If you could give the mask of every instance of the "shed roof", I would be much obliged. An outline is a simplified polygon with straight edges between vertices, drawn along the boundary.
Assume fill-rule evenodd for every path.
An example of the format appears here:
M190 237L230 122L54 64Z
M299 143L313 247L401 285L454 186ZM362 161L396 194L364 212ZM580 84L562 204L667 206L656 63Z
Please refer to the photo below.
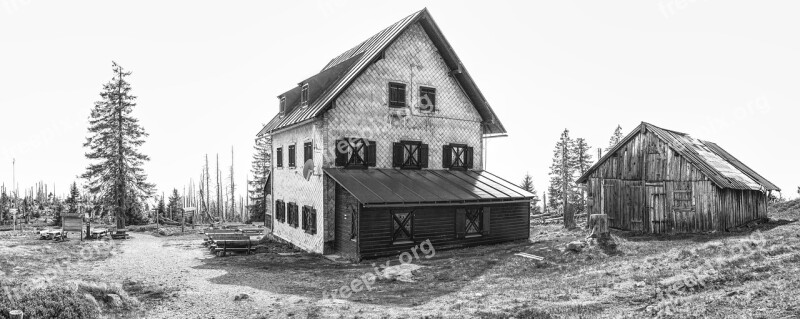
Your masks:
M534 195L511 183L486 171L419 170L381 169L358 169L324 168L324 172L354 196L365 206L402 206L417 205L421 206L438 204L459 205L482 204L523 200L529 201Z
M264 134L310 120L322 114L329 108L332 101L340 94L373 62L380 57L381 53L394 42L397 37L413 24L419 23L431 39L439 51L448 67L452 70L451 74L459 83L483 119L483 130L486 135L505 134L506 130L495 114L454 51L432 18L427 9L423 9L408 16L379 32L363 42L329 61L319 74L323 74L332 69L339 68L345 61L350 64L338 71L334 72L336 76L334 80L325 82L319 90L321 94L316 97L310 95L308 107L295 107L290 110L287 104L287 113L283 115L277 114L257 135ZM295 88L286 92L288 104L290 95Z
M585 183L593 172L614 153L638 134L648 131L652 132L679 154L688 160L719 187L724 188L752 190L779 190L781 189L734 157L729 153L714 143L693 138L689 134L664 129L642 121L642 124L634 130L608 152L584 174L576 182Z

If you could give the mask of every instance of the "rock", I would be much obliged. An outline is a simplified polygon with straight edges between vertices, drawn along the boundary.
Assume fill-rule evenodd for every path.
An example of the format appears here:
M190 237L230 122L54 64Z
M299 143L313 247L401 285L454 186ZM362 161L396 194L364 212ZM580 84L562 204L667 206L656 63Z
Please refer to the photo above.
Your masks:
M575 241L568 243L565 250L568 251L573 251L577 253L580 253L584 247L584 242L580 241Z
M249 296L250 295L242 293L244 294L237 295L234 297L234 301L240 301L249 299Z
M113 308L117 308L122 307L122 301L120 296L116 294L107 294L104 298L105 302L111 307Z

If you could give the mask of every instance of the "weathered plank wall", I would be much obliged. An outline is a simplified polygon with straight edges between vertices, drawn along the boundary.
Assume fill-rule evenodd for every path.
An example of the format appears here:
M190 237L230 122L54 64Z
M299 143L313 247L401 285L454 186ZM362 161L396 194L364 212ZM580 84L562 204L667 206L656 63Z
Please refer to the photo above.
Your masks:
M722 231L766 216L766 194L761 191L721 189L691 163L652 133L638 134L622 147L607 161L594 171L587 182L588 210L591 214L608 213L609 226L613 228L656 233L672 233L695 232L715 230Z

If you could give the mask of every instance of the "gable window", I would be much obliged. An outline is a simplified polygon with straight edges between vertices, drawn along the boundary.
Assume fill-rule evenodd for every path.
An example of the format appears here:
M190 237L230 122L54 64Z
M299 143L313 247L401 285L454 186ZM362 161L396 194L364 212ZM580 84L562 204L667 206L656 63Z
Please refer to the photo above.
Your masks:
M335 165L347 168L363 168L376 166L376 142L358 138L344 138L336 141L336 152Z
M473 148L463 144L450 144L443 146L443 168L458 170L473 169Z
M316 210L309 206L303 206L303 210L302 214L303 218L302 228L305 232L313 235L317 233L316 221Z
M301 101L301 106L306 106L308 105L309 89L307 82L305 85L304 83L301 89L301 93L300 95Z
M434 88L421 86L419 89L420 107L419 105L420 111L427 112L435 112L436 108L436 89Z
M393 231L392 238L393 244L413 243L413 236L414 210L390 210L393 226Z
M393 144L393 167L398 167L404 169L419 169L428 167L428 145L417 141L403 141Z
M690 182L674 182L673 197L673 207L675 210L686 211L692 211L694 208L693 202L692 183Z
M305 164L308 160L312 160L313 158L313 143L311 142L305 142L303 146L304 150L303 152L304 156L303 164L304 163Z
M297 228L299 223L298 222L298 207L296 203L290 202L291 203L287 203L286 207L287 211L287 223L291 226Z
M289 145L288 148L288 164L289 168L295 168L296 166L296 145Z
M490 223L489 219L490 215L490 207L468 207L466 208L460 208L456 209L456 236L459 238L465 238L481 236L485 236L489 234L489 229Z
M279 111L281 114L285 113L286 109L286 101L285 97L281 97L280 99L279 106Z
M399 108L406 107L406 85L402 83L390 82L389 85L389 107Z
M283 167L283 149L282 147L278 147L276 150L276 167L281 168Z
M285 203L281 200L276 200L275 203L276 207L275 208L276 219L280 222L286 222L286 208Z

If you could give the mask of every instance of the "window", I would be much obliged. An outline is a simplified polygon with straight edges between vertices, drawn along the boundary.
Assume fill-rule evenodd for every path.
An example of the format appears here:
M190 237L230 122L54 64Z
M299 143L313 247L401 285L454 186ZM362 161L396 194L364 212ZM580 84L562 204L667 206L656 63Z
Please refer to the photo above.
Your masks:
M304 158L303 163L305 164L308 160L312 160L313 158L313 143L311 142L308 142L304 143Z
M298 218L298 207L296 203L289 203L285 206L287 206L287 223L291 226L297 228L299 223Z
M283 149L282 147L278 147L276 151L276 167L281 168L283 167Z
M286 207L283 201L279 200L275 201L276 208L275 206L276 219L280 222L286 222Z
M335 165L347 168L363 168L376 166L376 142L357 138L344 138L346 139L337 140L335 145L336 151Z
M436 89L434 88L421 86L419 90L420 96L420 111L427 112L435 112L436 98Z
M473 148L463 144L451 144L443 146L443 168L456 169L461 169L461 170L473 168Z
M316 210L309 206L303 206L303 210L302 215L303 219L302 228L305 232L313 235L317 233L317 229L316 225L317 221L316 216Z
M286 109L286 101L285 97L281 97L280 99L279 106L279 111L281 114L285 113Z
M404 169L419 169L428 167L428 145L417 141L401 141L401 142L393 144L393 167L398 167Z
M399 108L406 107L406 85L401 83L389 82L389 106L392 107Z
M394 244L413 243L413 230L414 210L390 210L393 226L393 232L392 239Z
M460 208L456 209L456 234L457 238L465 238L481 236L485 236L489 234L490 218L490 207L468 207L466 208Z
M307 83L302 86L300 97L301 99L301 106L308 106L309 88Z
M288 165L291 169L296 167L296 146L294 145L289 145L288 148Z
M691 182L674 182L673 197L673 208L676 210L686 211L690 211L694 209L693 201L692 186Z

